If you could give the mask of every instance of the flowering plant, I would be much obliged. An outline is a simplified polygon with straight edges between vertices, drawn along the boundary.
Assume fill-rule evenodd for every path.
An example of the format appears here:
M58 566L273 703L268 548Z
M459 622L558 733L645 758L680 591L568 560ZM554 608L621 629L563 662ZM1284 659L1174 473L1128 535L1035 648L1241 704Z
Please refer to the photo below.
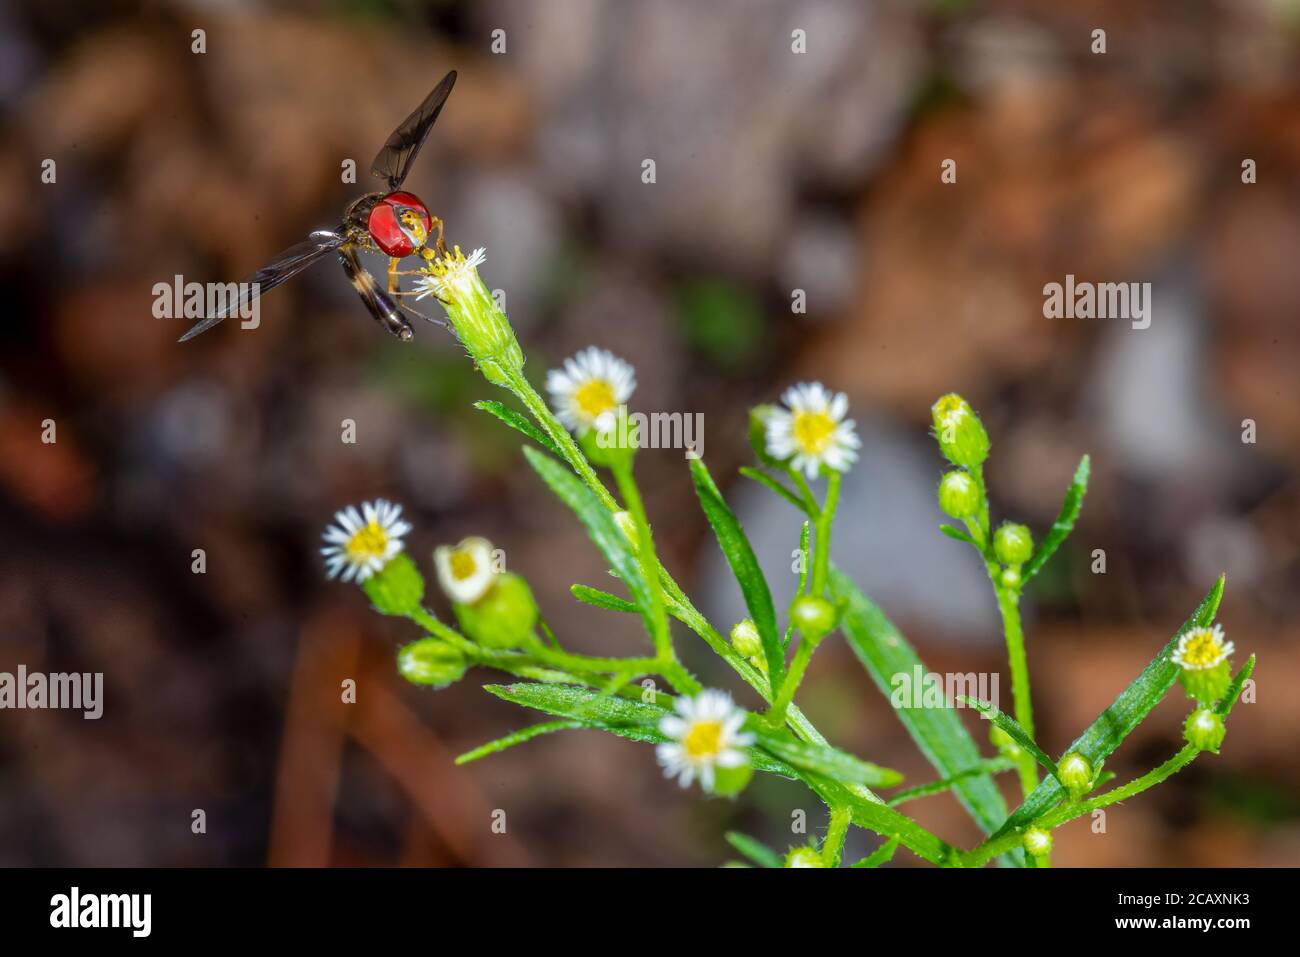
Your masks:
M706 620L660 560L633 469L639 436L616 411L631 399L636 383L632 366L600 349L588 349L549 374L550 406L523 375L524 356L508 321L477 273L484 251L466 257L457 249L429 263L420 291L437 297L461 343L489 382L513 392L528 414L491 399L476 406L528 438L523 455L542 480L584 526L626 594L574 584L573 597L592 606L639 617L649 638L650 652L637 657L597 657L569 652L544 621L525 579L495 566L491 544L478 537L436 550L433 566L455 614L455 628L424 606L425 579L401 546L409 527L398 506L383 501L339 512L323 552L331 575L359 582L378 612L410 619L425 635L399 649L398 669L409 682L436 688L458 681L472 665L492 668L524 680L485 686L492 694L553 718L479 747L457 759L472 762L545 734L582 727L652 745L667 776L714 795L735 796L758 771L801 781L827 805L828 823L822 841L780 854L741 833L728 835L736 850L760 866L838 867L851 825L879 834L879 848L852 866L879 867L900 848L940 866L1042 866L1048 863L1054 827L1147 790L1222 743L1225 721L1255 665L1252 655L1233 677L1229 660L1234 649L1214 620L1224 584L1221 579L1141 673L1055 761L1036 742L1019 596L1071 532L1086 493L1090 460L1082 458L1055 524L1036 546L1029 528L1009 522L993 529L983 473L991 442L975 410L957 394L941 397L931 409L938 448L953 467L938 484L939 505L958 525L942 524L941 532L973 547L987 569L1003 622L1013 691L1013 715L971 698L960 699L989 719L994 756L985 756L948 701L896 707L901 723L936 770L937 780L899 791L902 775L831 746L794 700L818 645L838 630L886 695L894 676L922 669L917 653L877 606L831 563L829 548L843 474L857 461L860 446L844 397L812 382L788 388L780 406L759 406L751 415L750 435L758 465L740 470L803 513L800 586L781 626L772 596L744 531L700 457L687 455L693 486L750 613L725 633ZM1165 763L1127 783L1108 789L1104 762L1177 681L1197 703L1184 725L1185 746ZM674 618L700 639L750 687L758 709L743 709L725 690L705 688L679 658L669 625ZM910 801L951 790L987 837L973 849L955 847L898 809ZM1023 802L1009 814L993 776L1012 770L1018 777ZM608 469L614 488L607 487L596 468Z

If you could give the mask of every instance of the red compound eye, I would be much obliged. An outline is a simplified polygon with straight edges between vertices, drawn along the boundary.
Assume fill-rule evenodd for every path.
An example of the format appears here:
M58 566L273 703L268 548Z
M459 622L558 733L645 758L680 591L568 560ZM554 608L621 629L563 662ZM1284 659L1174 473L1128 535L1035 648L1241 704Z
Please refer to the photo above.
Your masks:
M369 232L378 247L387 255L399 258L409 256L422 246L431 228L431 217L427 208L415 194L400 191L388 194L372 208L367 224ZM413 213L418 218L418 225L408 225L402 221L405 212Z

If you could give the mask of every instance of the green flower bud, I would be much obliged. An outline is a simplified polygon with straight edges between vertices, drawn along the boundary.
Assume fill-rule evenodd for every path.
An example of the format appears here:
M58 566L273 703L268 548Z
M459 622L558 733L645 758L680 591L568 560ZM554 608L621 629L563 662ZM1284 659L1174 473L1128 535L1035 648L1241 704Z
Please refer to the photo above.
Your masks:
M534 630L538 617L538 610L530 589L524 579L512 573L504 573L497 576L485 594L473 605L453 604L458 621L465 633L484 646L505 649L515 649L525 646L535 637Z
M938 488L938 500L941 510L947 515L955 519L972 518L978 514L982 503L978 485L969 473L961 470L947 472L943 477Z
M1024 832L1022 840L1024 848L1030 855L1036 858L1041 858L1049 855L1052 849L1053 839L1049 831L1035 827L1031 827Z
M785 868L822 868L826 866L821 854L815 849L810 847L798 847L790 850L785 857Z
M1000 575L1000 578L1003 585L1009 588L1018 589L1022 583L1022 576L1017 566L1008 566L1003 569Z
M1184 729L1185 740L1194 747L1217 754L1224 738L1226 731L1222 717L1208 708L1202 707L1191 713L1187 718Z
M592 427L579 433L579 444L584 453L593 464L601 467L612 468L621 463L631 460L639 447L639 431L626 413L626 406L620 405L618 409L603 414Z
M1179 679L1189 696L1204 705L1212 705L1224 696L1231 682L1231 668L1229 657L1234 651L1233 642L1227 641L1221 626L1190 629L1181 636L1170 659L1181 668Z
M1185 669L1180 672L1179 679L1188 696L1203 705L1213 705L1225 694L1231 682L1230 663L1225 661L1211 668L1197 670Z
M446 642L431 637L418 640L405 645L399 650L397 660L399 674L413 684L443 688L458 681L465 673L468 664L462 652Z
M1019 565L1030 559L1033 552L1033 540L1029 529L1024 525L1012 523L1004 523L994 533L994 551L998 561L1006 565Z
M1062 758L1058 765L1059 779L1069 793L1072 800L1078 801L1092 789L1093 773L1091 766L1085 757L1076 753L1069 753Z
M974 410L965 399L953 392L938 399L931 408L935 434L942 454L955 465L974 468L982 464L988 456L990 445L989 437Z
M744 619L736 624L731 631L730 637L733 646L745 659L762 658L764 654L761 638L753 621L749 619Z
M451 251L431 260L426 267L428 277L421 277L420 288L438 297L459 340L478 365L485 378L495 385L506 386L512 377L521 374L524 362L524 356L507 317L477 273L477 267L486 260L483 250L476 250L467 260L458 246Z
M810 595L801 595L795 599L790 608L790 616L795 627L806 640L819 641L832 631L837 623L837 613L835 607L824 598Z
M1004 757L1018 759L1023 752L1021 746L1005 731L995 724L990 727L989 737L990 741Z

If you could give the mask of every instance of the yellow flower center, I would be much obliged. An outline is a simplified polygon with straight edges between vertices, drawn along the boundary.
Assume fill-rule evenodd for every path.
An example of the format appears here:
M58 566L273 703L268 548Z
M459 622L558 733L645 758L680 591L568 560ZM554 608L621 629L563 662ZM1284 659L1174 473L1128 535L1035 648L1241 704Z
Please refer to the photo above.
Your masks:
M1181 656L1187 667L1194 669L1202 669L1215 665L1223 655L1223 647L1212 630L1204 629L1193 633L1185 644Z
M836 423L829 415L822 411L813 412L799 411L794 414L792 429L793 440L806 455L818 455L826 450L836 430Z
M361 563L372 558L383 558L386 553L389 542L388 533L376 521L372 521L355 532L345 545L345 550L349 558L355 563Z
M693 724L681 742L690 760L697 761L717 756L721 748L723 728L721 723L717 721L698 721Z
M573 401L584 419L592 423L603 414L614 409L616 405L615 393L611 384L605 380L591 379L574 391Z
M457 550L452 553L450 561L450 569L454 578L462 581L470 578L476 573L477 564L472 554L467 550Z
M936 402L935 414L938 419L945 424L955 424L965 413L965 405L962 399L955 395L946 395Z

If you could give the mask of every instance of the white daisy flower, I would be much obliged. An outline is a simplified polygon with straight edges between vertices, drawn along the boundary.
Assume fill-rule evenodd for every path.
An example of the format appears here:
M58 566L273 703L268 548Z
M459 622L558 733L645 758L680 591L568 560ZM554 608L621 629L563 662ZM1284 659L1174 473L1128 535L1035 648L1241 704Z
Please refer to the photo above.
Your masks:
M855 433L853 420L844 418L848 408L847 396L843 393L833 394L819 383L800 383L787 389L782 398L789 410L777 407L768 418L766 430L767 453L778 460L792 459L791 466L804 471L808 478L815 479L822 465L839 472L846 472L856 459L860 441Z
M659 730L673 740L658 745L656 751L658 760L664 767L666 777L677 777L682 787L688 787L698 775L706 791L713 789L715 768L731 769L747 765L749 758L742 749L754 743L754 735L740 730L746 718L746 712L734 704L729 694L719 690L707 689L693 698L679 696L675 703L676 714L666 716L660 721Z
M580 434L594 427L603 416L612 426L612 417L618 408L629 400L636 386L635 372L632 366L605 350L591 347L564 361L563 369L550 370L546 384L557 416L567 428Z
M476 248L467 259L458 246L444 256L431 261L428 267L429 273L421 276L414 282L418 292L415 299L422 299L430 295L442 299L463 299L476 290L475 284L481 282L477 276L476 267L486 262L486 252L484 247Z
M462 540L457 546L439 546L434 553L434 560L439 580L444 591L453 602L464 605L474 604L485 594L493 582L495 572L493 568L491 543L480 537L473 537Z
M322 537L329 544L321 549L330 579L341 576L343 581L363 582L382 569L404 547L401 539L413 526L400 518L403 506L380 499L362 504L360 511L353 505L335 513L335 524L328 527Z
M1185 633L1180 639L1171 659L1185 670L1197 671L1215 668L1228 658L1235 651L1234 644L1230 641L1225 641L1225 635L1220 625L1216 624L1212 627L1195 628Z

